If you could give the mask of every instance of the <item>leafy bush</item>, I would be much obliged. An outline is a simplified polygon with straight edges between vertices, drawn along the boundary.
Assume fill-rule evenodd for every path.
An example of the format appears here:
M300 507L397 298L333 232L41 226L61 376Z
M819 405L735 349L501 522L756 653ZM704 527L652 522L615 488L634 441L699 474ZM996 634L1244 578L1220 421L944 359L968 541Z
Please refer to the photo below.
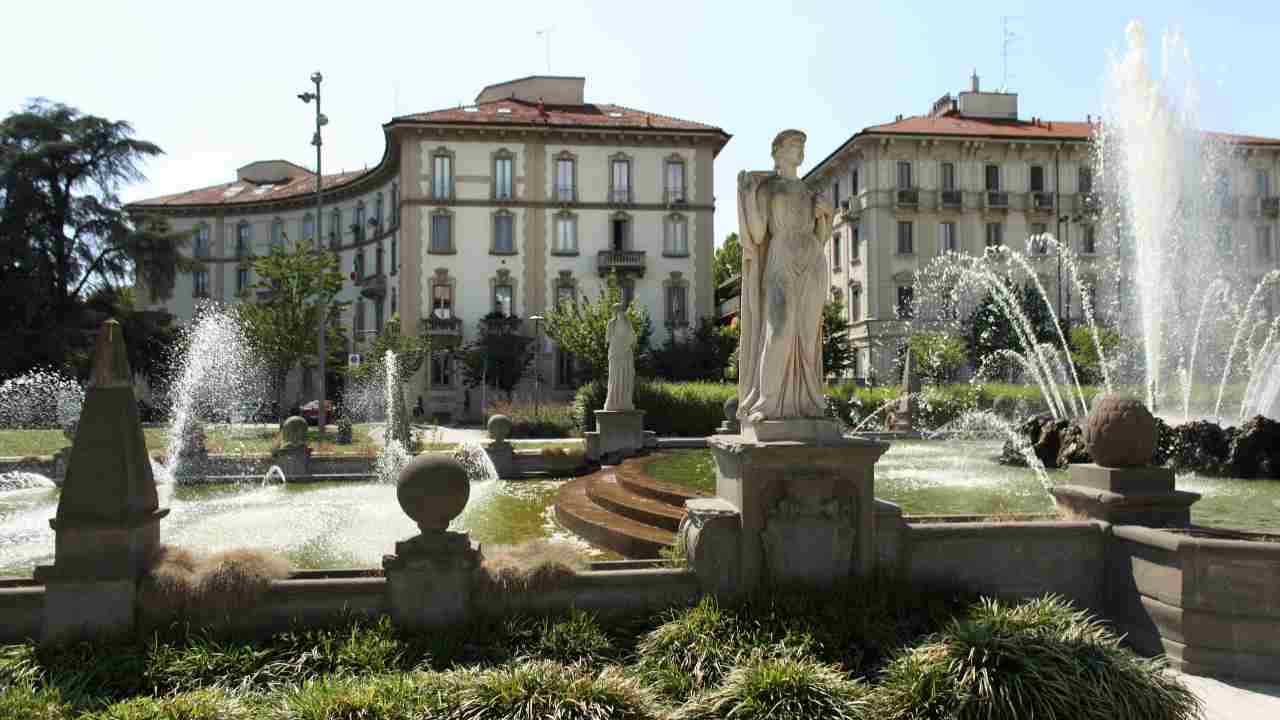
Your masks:
M1098 718L1138 717L1154 720L1183 720L1200 716L1197 696L1166 672L1162 659L1144 659L1121 647L1119 638L1086 613L1074 610L1066 601L1050 596L1015 606L988 599L975 606L967 619L955 621L943 632L902 654L889 664L875 693L878 715L887 719L929 717L978 718L990 719L1044 717Z
M838 667L821 663L804 656L773 656L762 653L755 653L734 668L719 687L698 696L677 710L672 717L676 720L718 720L725 717L740 720L778 720L820 718L834 720L854 720L872 716L865 698L867 691L863 686L847 677Z
M917 404L916 424L927 428L939 428L955 420L969 410L992 410L1009 417L1024 417L1028 414L1044 412L1048 409L1038 385L1033 384L1025 385L1002 383L971 384L959 383L947 385L928 385L923 388ZM884 405L901 398L902 392L900 386L860 387L852 382L827 388L828 413L849 425L856 426L870 415L878 411L877 420L869 421L867 429L881 429L887 416ZM1088 402L1104 389L1092 386L1083 386L1082 389Z
M449 673L421 673L417 674L354 679L327 677L308 681L286 689L280 703L283 716L300 720L411 720L442 717L457 689L455 679Z
M157 698L149 697L139 697L113 704L92 717L103 720L237 720L255 717L240 697L218 688L209 688Z
M966 362L966 346L962 339L943 332L918 332L912 335L909 342L914 368L919 377L928 382L945 382L953 379Z
M674 330L663 345L650 351L653 374L667 381L719 381L725 378L730 357L737 348L739 335L737 326L720 326L709 318L702 318L695 328Z
M566 404L533 403L526 401L495 401L488 403L487 418L499 413L510 418L512 425L509 437L518 439L539 438L561 438L578 436L580 432L573 406Z
M612 641L600 626L593 614L577 610L572 610L562 618L544 618L538 621L527 641L519 645L518 652L521 656L569 664L580 662L599 664L613 659L617 653Z
M645 411L645 428L663 436L694 437L713 434L724 418L724 403L738 391L735 384L704 382L643 382L637 385L635 392L635 409ZM607 394L607 384L598 382L582 386L576 395L573 409L579 426L585 431L595 430L595 411L602 408Z
M584 664L568 666L549 661L524 661L519 665L488 670L461 670L451 673L459 686L446 716L460 720L543 720L550 717L559 720L646 720L659 717L653 693L637 680L626 675L618 668L610 667L597 671Z

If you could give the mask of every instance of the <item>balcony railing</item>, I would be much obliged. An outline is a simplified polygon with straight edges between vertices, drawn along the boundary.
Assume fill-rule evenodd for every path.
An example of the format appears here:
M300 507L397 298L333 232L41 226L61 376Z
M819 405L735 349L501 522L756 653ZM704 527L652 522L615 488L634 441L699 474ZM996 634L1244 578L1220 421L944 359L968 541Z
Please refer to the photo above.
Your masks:
M1262 214L1274 217L1280 214L1280 197L1269 197L1265 196L1260 198L1260 209Z
M667 188L664 192L664 198L667 205L682 205L688 203L686 191L682 188Z
M575 202L576 194L574 186L570 185L566 186L562 185L555 188L555 200L562 203L570 203Z
M633 251L603 250L598 252L598 273L603 276L613 271L622 272L636 272L642 276L645 271L645 251Z
M959 208L962 203L962 195L961 191L953 189L943 189L940 194L940 203L943 208Z
M1050 211L1054 210L1054 194L1040 191L1033 191L1031 194L1031 206L1033 210Z
M918 206L919 198L918 190L914 188L899 188L896 193L896 204L899 206L906 206L913 207Z
M611 204L620 205L630 204L631 200L631 194L628 188L610 190L608 194L608 199Z
M502 315L495 312L481 319L485 332L493 334L512 334L518 332L522 323L522 319L515 316Z
M427 333L431 335L460 336L462 331L462 323L461 319L454 317L438 317L432 316L421 321Z
M1008 209L1009 205L1009 196L1008 192L998 191L987 191L986 196L986 207L992 209Z
M365 297L373 299L381 298L385 296L387 289L387 279L385 275L381 273L374 273L365 275L357 279L356 283L361 289L361 294Z

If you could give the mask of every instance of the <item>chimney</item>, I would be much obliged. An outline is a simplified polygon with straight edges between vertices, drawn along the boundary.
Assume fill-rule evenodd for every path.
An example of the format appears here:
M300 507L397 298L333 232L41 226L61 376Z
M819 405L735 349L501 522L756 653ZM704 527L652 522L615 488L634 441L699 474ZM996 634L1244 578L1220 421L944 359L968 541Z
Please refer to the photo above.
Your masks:
M976 93L980 91L979 75L976 72L976 68L974 68L973 73L971 77L971 91Z
M1086 115L1086 120L1087 124L1092 124L1092 121L1091 114Z

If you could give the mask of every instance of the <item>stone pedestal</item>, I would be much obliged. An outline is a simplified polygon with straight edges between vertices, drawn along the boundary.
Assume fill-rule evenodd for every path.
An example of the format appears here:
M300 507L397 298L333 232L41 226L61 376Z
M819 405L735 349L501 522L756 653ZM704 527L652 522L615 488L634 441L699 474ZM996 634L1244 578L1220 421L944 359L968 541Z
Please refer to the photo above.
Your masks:
M1141 525L1151 527L1165 527L1184 526L1190 523L1190 506L1202 497L1196 493L1175 490L1174 485L1174 472L1167 468L1151 466L1117 468L1100 466L1095 464L1076 464L1069 467L1070 483L1049 489L1058 507L1073 515L1123 525Z
M737 594L741 587L741 516L736 507L723 498L694 498L685 501L686 514L679 527L678 537L684 542L688 564L698 577L704 592L723 597L728 597Z
M870 575L875 565L874 464L889 446L885 443L841 436L837 425L817 419L745 425L743 435L717 435L707 438L717 464L717 495L740 512L741 585L744 590L761 584L827 586ZM808 440L769 439L780 437L804 437Z
M615 463L638 453L645 445L645 434L643 425L644 411L640 410L616 411L597 410L595 414L597 431L584 433L584 442L587 459L595 461Z
M286 447L272 451L272 464L279 467L284 474L286 480L310 474L307 447Z
M518 476L515 461L514 449L510 442L504 440L491 442L485 449L500 478L514 477Z
M482 558L479 544L472 541L466 533L431 531L396 543L395 554L383 556L383 566L387 582L387 594L390 612L397 624L409 630L421 631L459 625L467 620L470 614L473 584Z

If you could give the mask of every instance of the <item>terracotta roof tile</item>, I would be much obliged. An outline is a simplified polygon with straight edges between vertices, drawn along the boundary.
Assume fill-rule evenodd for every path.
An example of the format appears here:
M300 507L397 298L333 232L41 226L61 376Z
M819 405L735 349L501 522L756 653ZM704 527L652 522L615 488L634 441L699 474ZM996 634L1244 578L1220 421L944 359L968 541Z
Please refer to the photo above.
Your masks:
M397 117L393 121L441 123L508 124L539 124L554 127L606 127L687 131L701 131L724 132L719 127L613 104L544 105L545 114L539 112L537 104L511 98L481 104L420 113Z
M1083 140L1089 139L1098 126L1089 122L1071 121L1048 121L1042 119L1035 123L1027 120L1001 120L966 117L955 114L938 116L913 116L896 121L866 128L862 133L953 135L1004 138ZM1215 132L1206 132L1208 136L1230 143L1280 145L1280 139Z
M315 192L315 173L301 172L284 183L268 185L259 185L245 181L235 181L194 190L171 194L130 203L131 206L227 205L281 200ZM373 171L373 169L325 175L322 180L322 189L328 189L347 183Z

